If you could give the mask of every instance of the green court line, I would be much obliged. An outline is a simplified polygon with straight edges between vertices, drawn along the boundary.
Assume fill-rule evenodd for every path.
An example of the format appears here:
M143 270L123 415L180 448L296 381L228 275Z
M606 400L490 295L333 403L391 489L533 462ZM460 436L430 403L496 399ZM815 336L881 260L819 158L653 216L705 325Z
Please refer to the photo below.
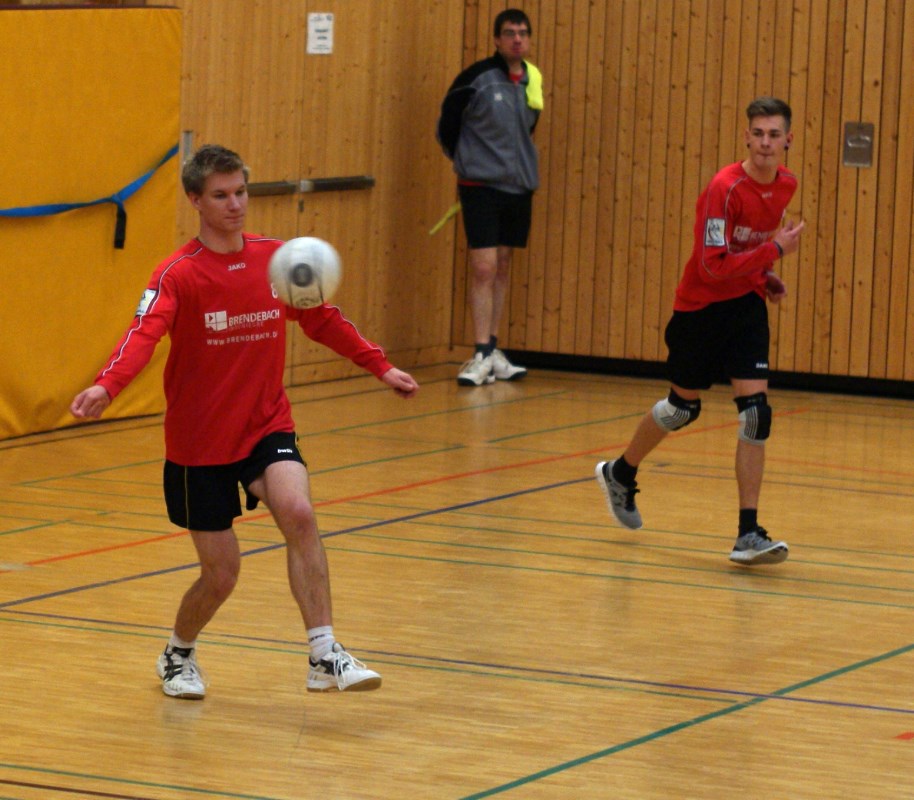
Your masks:
M738 703L729 708L708 713L658 730L653 732L604 749L563 763L474 794L465 796L460 800L481 800L543 779L588 763L602 759L644 744L650 743L687 729L769 701L774 697L756 697L744 702ZM910 652L914 649L914 644L910 644L883 654L869 658L778 690L769 694L777 697L786 696L813 685L825 682L831 679Z

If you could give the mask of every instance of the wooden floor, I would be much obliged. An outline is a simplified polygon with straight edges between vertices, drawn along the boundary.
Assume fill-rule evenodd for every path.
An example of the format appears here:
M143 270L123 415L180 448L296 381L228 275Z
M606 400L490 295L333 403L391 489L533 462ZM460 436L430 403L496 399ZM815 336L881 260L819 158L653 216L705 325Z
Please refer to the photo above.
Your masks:
M70 800L74 798L298 800L302 798L647 798L914 798L914 407L907 401L773 391L774 421L760 521L792 546L786 564L746 570L728 562L737 517L732 467L737 417L726 386L707 393L699 422L669 438L640 471L643 530L631 533L612 522L592 474L595 461L619 453L642 413L664 394L658 381L539 371L523 382L468 389L455 386L453 365L417 371L424 388L413 402L399 400L371 378L323 384L291 392L332 570L337 635L385 678L378 693L315 695L304 691L308 657L300 622L288 591L280 536L264 513L249 514L236 525L244 554L240 586L201 638L198 655L211 683L203 703L163 696L153 670L180 596L194 575L192 543L166 521L160 494L162 439L160 418L102 424L0 444L0 800Z

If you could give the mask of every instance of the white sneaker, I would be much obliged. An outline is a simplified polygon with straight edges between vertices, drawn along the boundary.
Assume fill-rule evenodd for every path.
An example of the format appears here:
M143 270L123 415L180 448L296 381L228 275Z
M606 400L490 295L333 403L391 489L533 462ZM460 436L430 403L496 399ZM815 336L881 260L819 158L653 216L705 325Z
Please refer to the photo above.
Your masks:
M201 699L205 696L206 686L204 678L196 662L195 652L193 648L181 648L168 646L158 659L156 666L157 675L162 681L162 688L164 693L169 696L185 699Z
M309 659L310 667L307 682L307 691L312 692L339 691L366 691L380 688L382 681L381 676L347 652L339 642L335 642L331 651L318 662Z
M518 380L524 378L527 374L527 368L517 365L512 364L500 349L496 348L492 352L493 373L496 379L507 381Z
M457 378L458 385L477 386L494 383L496 378L493 369L493 356L484 357L481 352L477 352L472 359L469 360L462 366Z

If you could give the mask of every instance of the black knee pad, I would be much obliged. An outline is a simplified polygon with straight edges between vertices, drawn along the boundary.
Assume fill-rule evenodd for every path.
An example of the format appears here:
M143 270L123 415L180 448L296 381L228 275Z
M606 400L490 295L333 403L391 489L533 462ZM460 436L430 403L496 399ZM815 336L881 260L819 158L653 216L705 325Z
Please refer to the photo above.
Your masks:
M680 429L693 422L699 417L701 406L701 398L694 400L686 400L678 395L675 391L671 390L667 398L657 402L652 410L652 416L657 425L663 429L670 432Z
M767 401L767 395L764 391L751 395L734 398L739 414L739 438L744 441L755 444L763 444L770 434L772 419L772 410Z

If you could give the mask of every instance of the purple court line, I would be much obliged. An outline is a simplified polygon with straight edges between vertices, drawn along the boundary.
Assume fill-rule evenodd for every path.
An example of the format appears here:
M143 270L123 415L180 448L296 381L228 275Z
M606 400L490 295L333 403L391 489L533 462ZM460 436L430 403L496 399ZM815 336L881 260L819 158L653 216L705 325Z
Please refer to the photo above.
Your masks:
M327 533L321 534L323 540L346 534L359 532L435 515L442 514L515 497L584 482L591 478L578 478L481 499L378 521ZM83 591L111 586L119 584L191 569L198 567L197 561L191 563L69 588L0 603L0 610L38 601ZM242 557L260 554L285 547L285 543L277 543L242 552Z
M387 658L427 662L458 667L487 669L510 673L564 679L579 679L626 686L636 686L664 690L684 691L754 700L774 700L830 707L914 715L914 709L858 703L787 696L781 693L760 693L714 687L565 671L424 655L422 654L362 648L364 653ZM17 615L64 622L77 622L127 628L150 628L157 631L166 631L166 627L140 626L135 624L102 619L16 610L9 612ZM221 639L276 646L303 647L301 640L288 640L227 633L211 634ZM830 674L839 674L913 650L914 643L885 654L865 660L849 667L841 668Z

